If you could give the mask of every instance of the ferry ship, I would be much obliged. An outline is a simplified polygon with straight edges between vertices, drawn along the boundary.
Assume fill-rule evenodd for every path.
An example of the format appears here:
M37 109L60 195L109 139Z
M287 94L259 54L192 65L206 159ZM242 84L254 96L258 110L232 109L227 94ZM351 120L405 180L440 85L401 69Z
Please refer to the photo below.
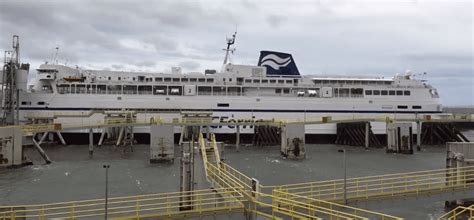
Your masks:
M301 120L323 116L362 115L380 116L385 115L428 114L441 113L442 109L437 90L423 79L416 79L411 73L397 74L392 78L353 76L329 76L300 74L292 54L270 51L261 51L257 65L240 65L232 63L230 57L235 50L232 46L235 42L235 33L232 38L228 38L222 70L206 70L202 73L183 73L180 67L173 67L170 73L158 73L93 70L70 67L56 63L46 63L39 66L34 84L25 92L20 95L20 119L29 114L45 112L75 112L86 115L93 111L111 111L132 110L138 113L137 117L151 117L158 116L166 119L179 118L182 111L210 111L215 121L274 119ZM336 125L306 125L306 133L336 134ZM216 133L234 133L235 127L217 127L212 130ZM373 125L374 133L385 133L385 124ZM100 113L80 121L104 118ZM253 127L242 128L240 133L253 133ZM147 133L147 128L136 128L135 133Z

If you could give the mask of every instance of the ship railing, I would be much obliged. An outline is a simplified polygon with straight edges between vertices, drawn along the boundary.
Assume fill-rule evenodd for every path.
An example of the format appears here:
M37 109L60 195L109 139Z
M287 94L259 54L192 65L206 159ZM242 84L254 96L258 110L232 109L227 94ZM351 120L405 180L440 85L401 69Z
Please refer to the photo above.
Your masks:
M353 178L348 178L345 182L343 179L303 183L283 185L274 189L295 195L324 200L341 202L346 199L351 201L368 200L384 197L389 197L403 195L443 192L457 190L461 190L474 187L474 166L465 166L467 167L440 169L434 170L413 172L373 176Z

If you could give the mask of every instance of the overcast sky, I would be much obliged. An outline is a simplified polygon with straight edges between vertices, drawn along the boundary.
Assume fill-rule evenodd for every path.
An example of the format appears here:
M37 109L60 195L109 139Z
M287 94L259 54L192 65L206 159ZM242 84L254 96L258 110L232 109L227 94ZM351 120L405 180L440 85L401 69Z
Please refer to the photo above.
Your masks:
M428 73L425 78L439 90L444 105L474 105L473 28L473 17L474 5L471 0L447 0L443 1L423 0L352 1L336 0L302 1L252 1L248 0L216 1L94 1L0 0L0 50L11 49L11 35L16 34L20 36L22 61L31 63L35 69L41 63L52 58L55 48L59 47L59 61L73 66L77 65L83 68L166 72L173 66L180 66L186 71L203 71L207 69L220 69L224 55L225 37L231 35L237 29L236 52L232 59L234 63L257 64L260 50L274 50L292 53L301 74L364 75L392 77L396 73L402 73L409 69L414 73Z

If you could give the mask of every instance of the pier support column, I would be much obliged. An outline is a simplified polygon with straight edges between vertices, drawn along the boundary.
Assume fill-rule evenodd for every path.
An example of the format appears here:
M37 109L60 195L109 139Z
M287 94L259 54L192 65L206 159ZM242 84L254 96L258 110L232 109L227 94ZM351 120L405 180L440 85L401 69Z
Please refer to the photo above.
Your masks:
M89 155L92 156L93 154L93 146L94 148L93 141L93 129L91 129L93 128L89 129Z
M365 125L365 149L368 149L369 147L369 140L370 122L366 122Z
M236 132L236 146L237 152L239 152L240 144L240 127L241 126L237 125Z
M417 147L417 151L420 151L421 149L421 137L422 127L422 123L421 121L417 121L417 144L416 142Z
M103 129L102 130L101 134L98 144L98 146L101 146L105 137L106 133L107 133L105 128Z
M58 138L59 136L60 141L63 145L67 145L62 135L59 131L56 131Z
M124 127L120 127L120 129L117 140L116 145L117 146L119 146L122 140L124 135L125 129Z
M174 125L150 125L150 163L157 163L163 161L174 161Z
M48 132L47 132L43 133L43 134L40 139L37 143L40 145L42 144L42 143L46 138L48 136Z
M33 138L32 137L32 141L37 150L45 161L47 165L51 163L51 161L45 152L41 147L39 143Z

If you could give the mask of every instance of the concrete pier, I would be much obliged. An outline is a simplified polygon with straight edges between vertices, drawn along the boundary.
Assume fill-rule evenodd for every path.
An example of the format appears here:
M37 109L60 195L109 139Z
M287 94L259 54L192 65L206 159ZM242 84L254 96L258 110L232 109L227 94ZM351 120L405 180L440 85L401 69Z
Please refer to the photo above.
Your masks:
M281 146L280 151L282 155L286 158L297 159L301 159L305 158L305 134L304 130L305 128L304 124L288 124L281 127Z
M174 161L174 126L168 125L150 125L150 163L156 163L162 161Z

